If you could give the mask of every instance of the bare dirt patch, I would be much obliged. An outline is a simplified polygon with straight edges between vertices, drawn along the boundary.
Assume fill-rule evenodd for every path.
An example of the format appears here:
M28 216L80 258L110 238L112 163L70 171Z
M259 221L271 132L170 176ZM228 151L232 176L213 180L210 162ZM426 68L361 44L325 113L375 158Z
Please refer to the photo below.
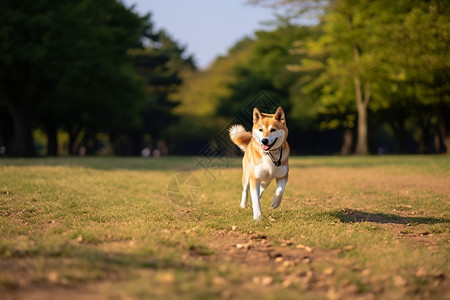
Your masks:
M250 266L254 267L263 266L279 267L281 262L285 262L283 265L287 266L297 264L308 264L315 260L325 260L331 256L336 256L332 253L302 245L296 245L288 240L282 241L280 246L274 246L274 242L269 239L266 235L258 232L241 233L234 231L221 230L216 233L214 241L210 246L215 250L217 258L228 260L246 266Z
M268 289L273 290L285 290L291 288L300 288L305 296L335 299L372 299L383 291L380 287L370 291L365 291L359 286L349 281L338 282L339 269L344 267L365 273L357 267L348 263L344 264L340 261L340 256L343 252L350 251L354 248L350 246L339 249L327 250L315 248L300 244L296 244L288 240L283 240L277 244L264 234L257 232L240 233L235 231L221 230L216 233L213 241L209 246L214 249L215 255L204 257L206 261L218 263L223 262L228 262L243 269L249 270L247 280L240 283L242 289L233 287L233 296L244 296L239 294L239 290L247 291ZM225 295L229 294L225 288Z

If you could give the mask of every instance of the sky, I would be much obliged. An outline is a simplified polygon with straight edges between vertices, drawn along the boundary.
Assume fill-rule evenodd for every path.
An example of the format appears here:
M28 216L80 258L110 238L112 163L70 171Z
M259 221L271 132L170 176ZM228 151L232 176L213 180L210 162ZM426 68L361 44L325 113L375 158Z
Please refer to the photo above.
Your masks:
M126 6L135 5L134 11L141 15L150 12L156 29L163 29L182 46L187 47L187 55L193 55L200 70L206 68L214 61L217 56L226 55L228 49L245 36L251 36L257 30L270 29L270 27L261 23L274 19L273 10L269 8L246 4L246 0L123 0Z

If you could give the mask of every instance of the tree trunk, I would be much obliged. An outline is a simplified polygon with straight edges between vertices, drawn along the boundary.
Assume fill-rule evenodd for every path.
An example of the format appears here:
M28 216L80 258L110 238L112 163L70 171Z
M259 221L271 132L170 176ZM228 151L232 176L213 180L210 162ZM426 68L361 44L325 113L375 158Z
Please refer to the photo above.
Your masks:
M366 155L370 152L368 152L367 130L367 106L362 103L358 103L357 107L358 115L358 126L357 143L355 151L355 154L360 155Z
M441 131L442 141L445 147L445 154L450 155L450 131L444 132L442 129Z
M47 145L47 155L50 156L57 156L58 154L58 149L57 134L57 130L56 126L49 126L46 131L48 140Z
M405 154L407 151L407 131L405 125L405 117L399 112L398 112L394 115L396 119L391 119L388 123L392 129L394 133L395 139L395 150L396 154Z
M419 125L421 129L422 133L422 141L421 152L425 154L430 154L432 153L431 149L432 137L432 128L431 123L429 118L423 118Z
M438 154L440 153L441 145L441 139L439 133L436 133L434 137L434 141L433 139L434 145L434 153Z
M80 129L76 129L72 128L69 132L69 155L76 155L78 154L79 146L77 143L77 140L81 131Z
M342 136L342 143L341 152L340 150L341 155L350 155L351 153L352 147L353 133L351 128L344 128Z
M368 105L370 98L370 84L366 84L364 90L364 96L363 96L361 83L359 77L355 77L354 80L355 88L355 92L357 107L358 118L357 139L357 143L355 151L355 154L360 155L365 155L369 154L368 147L368 126L367 111Z
M365 155L369 154L368 147L368 129L367 110L370 97L371 90L370 83L362 84L360 76L357 73L354 78L355 91L355 95L357 107L358 118L357 139L357 143L355 151L355 154L360 155ZM360 60L360 50L357 44L353 44L353 51L354 61L358 64ZM350 18L349 23L352 29L352 21ZM363 93L363 87L364 89L364 96Z
M449 118L450 111L449 106L444 104L445 103L441 102L438 108L439 112L438 111L439 117L439 129L442 140L445 147L445 154L450 155L450 116Z
M13 123L13 137L11 147L11 149L7 149L7 153L14 156L30 157L36 155L33 141L31 124L29 115L26 109L21 109L11 105L9 108Z
M397 129L396 131L395 129L396 143L396 153L399 154L406 154L407 152L407 134L404 123L403 122L399 122Z

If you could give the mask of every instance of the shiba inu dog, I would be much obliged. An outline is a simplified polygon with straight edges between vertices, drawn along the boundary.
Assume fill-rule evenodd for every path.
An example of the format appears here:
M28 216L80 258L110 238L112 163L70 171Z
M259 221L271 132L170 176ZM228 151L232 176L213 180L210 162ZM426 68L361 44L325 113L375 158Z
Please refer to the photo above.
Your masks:
M242 125L234 125L230 127L229 134L232 141L245 152L243 159L243 171L242 182L243 188L241 202L240 206L244 209L247 205L247 198L249 187L252 201L253 215L254 220L258 221L262 219L260 199L263 192L266 189L273 179L276 179L277 187L271 206L276 209L281 203L288 178L288 170L289 172L288 159L290 149L286 139L288 135L288 131L286 124L285 113L280 106L274 114L261 113L255 106L253 113L253 123L252 132L247 132Z

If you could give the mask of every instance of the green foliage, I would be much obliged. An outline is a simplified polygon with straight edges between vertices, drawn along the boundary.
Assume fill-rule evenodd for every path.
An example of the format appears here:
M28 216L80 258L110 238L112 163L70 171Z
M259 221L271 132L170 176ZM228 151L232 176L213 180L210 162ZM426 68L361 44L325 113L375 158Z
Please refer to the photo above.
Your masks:
M450 18L450 8L444 1L378 0L351 1L259 0L249 2L286 8L289 12L277 18L276 29L256 32L254 37L241 39L224 57L220 57L206 70L196 71L193 59L167 32L155 29L150 15L140 16L116 0L83 1L3 1L0 17L0 146L6 145L8 154L28 156L35 154L32 133L36 128L46 133L48 143L47 154L57 155L58 132L65 131L69 136L69 153L75 153L80 146L88 146L88 153L94 153L99 134L116 146L117 153L136 154L148 143L154 148L159 140L164 140L175 152L186 153L185 142L203 146L218 130L223 128L263 90L286 109L294 151L304 144L304 139L314 140L311 153L335 153L340 143L336 133L343 133L342 145L351 151L354 131L373 142L372 151L378 147L384 147L386 131L395 135L397 153L415 151L411 143L420 143L419 152L450 151L450 60ZM320 16L320 23L307 26L296 25L296 17ZM384 139L375 143L380 132Z
M255 1L255 3L283 6L291 10L274 31L258 31L246 46L248 55L234 69L234 78L222 80L220 76L207 72L200 72L197 78L207 78L204 83L221 82L221 89L213 88L227 92L208 93L208 101L188 101L193 104L188 108L197 112L214 108L219 116L234 117L263 89L287 109L290 124L299 135L294 140L302 138L302 132L331 131L344 132L342 144L348 148L341 153L350 153L352 146L352 133L358 131L357 153L367 153L367 144L377 130L385 131L386 123L395 136L397 153L407 152L407 139L413 139L420 144L420 152L440 151L440 146L432 141L437 137L450 148L450 122L447 117L449 110L449 54L449 7L440 1L417 2L406 0L391 2L385 0L369 1L298 1ZM306 27L292 24L292 17L321 13L320 24ZM223 88L223 82L228 82L228 90ZM198 82L189 78L188 85ZM375 147L384 147L383 142Z
M181 47L165 32L155 30L149 14L141 17L118 1L114 0L93 1L89 0L56 2L44 0L32 1L8 1L2 6L0 36L3 42L0 47L0 108L4 107L12 119L13 135L11 139L2 127L0 138L5 137L8 153L14 155L33 155L33 146L31 132L32 128L40 127L48 134L48 153L56 156L57 132L61 128L70 134L69 153L76 153L80 146L88 147L88 153L97 150L88 146L95 143L99 132L109 134L112 143L123 135L132 133L134 139L139 140L144 133L152 134L154 142L158 139L161 131L174 120L172 109L176 104L169 99L181 83L180 73L182 68L193 68L192 57L183 58L185 49ZM1 126L9 127L6 121Z
M133 124L132 118L136 111L136 104L143 95L141 86L131 68L127 49L136 45L147 20L138 16L114 0L92 1L67 1L59 2L41 0L37 1L8 1L2 6L0 36L3 42L0 48L0 75L2 95L1 101L8 108L15 122L15 143L27 138L19 129L24 122L35 122L47 130L55 132L60 127L65 128L74 140L83 130L90 139L97 131L120 127L126 124ZM26 150L17 145L18 155L24 154Z
M173 96L177 91L182 82L181 73L185 70L191 70L195 68L192 57L183 58L185 49L181 47L164 31L160 31L156 33L147 33L145 37L149 38L148 45L140 49L132 49L129 53L133 56L135 69L144 82L147 90L147 98L142 104L140 113L142 120L142 125L139 129L140 132L148 133L151 135L153 148L157 146L157 141L161 138L161 134L169 125L174 123L177 119L172 110L180 103L173 100Z
M236 81L229 85L232 92L229 96L222 99L218 108L217 113L221 115L234 116L252 101L259 92L263 90L267 93L289 112L290 105L288 100L291 84L295 82L297 76L286 69L286 65L292 64L297 59L289 54L292 47L292 43L296 38L306 36L310 30L306 27L301 27L289 24L286 24L270 32L264 31L256 32L256 38L249 46L249 55L246 61L235 69Z
M249 46L252 42L249 38L244 38L228 51L228 55L223 57L219 57L205 70L199 71L186 68L180 73L183 83L176 93L169 98L180 103L173 111L178 120L164 132L166 138L174 143L173 151L176 153L191 154L197 154L217 133L228 125L227 120L221 118L217 118L216 111L221 99L227 97L231 94L230 85L238 81L234 73L235 68L240 65L248 59Z
M180 106L175 109L176 113L182 117L183 115L200 116L214 116L221 98L226 98L231 94L230 85L238 81L235 75L234 70L239 66L245 63L248 59L250 45L254 42L249 38L244 38L231 48L225 57L219 57L207 69L200 72L184 72L183 76L184 82L178 93L175 95L175 99L181 101Z
M397 139L397 152L405 152L406 133L413 128L413 123L421 129L425 144L430 142L430 132L436 132L436 125L438 118L436 111L446 112L448 104L449 87L448 83L449 65L447 57L450 55L448 35L449 29L448 6L439 1L422 2L402 1L362 1L356 2L343 0L325 3L327 8L320 24L311 30L320 34L311 36L306 40L299 40L295 44L294 53L306 54L297 65L288 66L290 70L297 72L301 78L298 87L300 101L294 102L293 113L300 118L314 120L320 123L320 128L351 128L355 126L357 103L367 102L370 112L377 112L377 121L386 122L393 128ZM441 136L448 135L442 131ZM384 9L389 6L389 10Z

